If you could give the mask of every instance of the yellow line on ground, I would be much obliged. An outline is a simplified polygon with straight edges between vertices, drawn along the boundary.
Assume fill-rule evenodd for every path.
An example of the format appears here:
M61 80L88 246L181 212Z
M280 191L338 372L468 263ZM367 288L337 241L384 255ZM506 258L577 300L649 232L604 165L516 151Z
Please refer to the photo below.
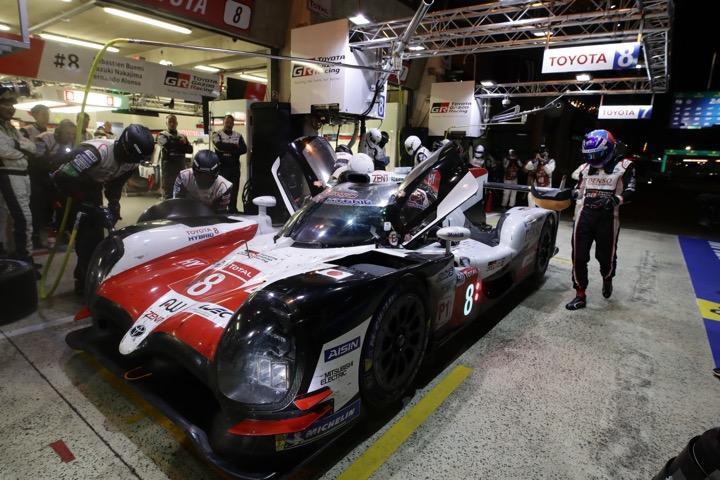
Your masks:
M696 298L697 303L702 316L704 318L711 320L720 321L720 304L699 298Z
M567 258L555 256L551 258L553 259L551 260L556 260L565 263L572 264L572 260Z
M445 400L467 377L473 370L462 365L458 365L437 385L429 392L394 425L372 445L337 478L341 480L347 480L368 479L407 439Z

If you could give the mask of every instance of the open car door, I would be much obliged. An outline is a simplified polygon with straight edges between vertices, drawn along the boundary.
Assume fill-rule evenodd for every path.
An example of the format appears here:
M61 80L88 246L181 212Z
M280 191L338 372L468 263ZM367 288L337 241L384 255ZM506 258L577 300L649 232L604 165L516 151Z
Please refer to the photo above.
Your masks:
M390 212L390 217L394 227L401 235L405 248L417 248L425 236L434 226L438 225L449 215L477 193L479 186L473 174L468 168L458 146L454 144L449 144L434 153L410 172L399 188Z
M308 197L312 197L323 191L332 173L336 159L334 150L325 138L316 136L300 137L289 144L288 148L274 162L271 171L277 185L282 201L290 216L300 208Z

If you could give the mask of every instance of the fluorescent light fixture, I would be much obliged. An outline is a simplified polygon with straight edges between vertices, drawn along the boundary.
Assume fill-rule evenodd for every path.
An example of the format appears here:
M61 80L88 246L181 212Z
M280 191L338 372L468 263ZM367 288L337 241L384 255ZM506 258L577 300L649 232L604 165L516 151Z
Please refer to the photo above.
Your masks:
M172 66L173 64L173 62L163 59L159 61L159 64L166 66Z
M149 25L187 35L193 33L190 29L166 22L118 9L106 7L104 11L109 14Z
M585 73L581 73L583 74L577 74L576 76L576 80L580 82L587 82L591 80L592 78L589 74Z
M537 37L541 37L552 36L554 32L550 31L533 31L532 34Z
M693 148L689 145L685 147L686 152L687 151L691 151L692 149Z
M408 49L411 51L420 51L425 50L425 47L421 45L413 45L408 47Z
M51 112L56 113L65 113L76 114L81 111L81 105L68 105L66 106L51 108ZM111 107L89 106L89 105L84 108L86 113L94 112L109 111L114 109Z
M638 69L646 68L645 67L645 65L638 63L635 68Z
M48 33L41 33L40 37L44 39L72 45L81 46L98 50L102 49L103 45L98 43L67 37L57 35ZM118 48L112 47L108 47L106 51L114 53L120 52Z
M39 101L33 101L18 103L14 105L16 110L30 111L30 110L37 105L44 105L50 108L59 106L63 106L66 104L58 101L48 100L41 100Z
M198 65L194 67L194 69L208 72L215 73L219 72L220 70L219 68L208 66L202 65Z
M86 101L86 105L114 108L120 108L122 101L121 97L95 92L89 92ZM80 90L71 90L67 89L63 91L65 102L72 104L81 104L84 96L84 91Z
M353 24L358 25L366 25L371 23L369 19L365 17L362 13L359 13L354 16L349 17L349 19Z
M8 25L4 24L0 24L0 31L9 31L11 29Z
M239 74L238 77L244 80L257 83L266 84L267 84L267 79L259 76L248 74Z
M492 87L496 85L496 84L494 81L490 80L484 80L480 82L482 87Z

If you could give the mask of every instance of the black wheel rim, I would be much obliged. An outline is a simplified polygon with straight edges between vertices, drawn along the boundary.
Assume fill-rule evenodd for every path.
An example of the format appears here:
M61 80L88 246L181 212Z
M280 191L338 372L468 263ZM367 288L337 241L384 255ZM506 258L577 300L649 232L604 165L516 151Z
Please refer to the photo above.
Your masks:
M552 251L552 240L550 230L544 227L540 238L538 249L537 258L537 265L539 271L544 272L546 269L550 259Z
M423 304L417 296L407 294L395 300L386 312L376 338L376 343L374 363L377 367L377 380L379 385L383 390L392 391L404 386L414 373L422 355L425 339L425 317Z

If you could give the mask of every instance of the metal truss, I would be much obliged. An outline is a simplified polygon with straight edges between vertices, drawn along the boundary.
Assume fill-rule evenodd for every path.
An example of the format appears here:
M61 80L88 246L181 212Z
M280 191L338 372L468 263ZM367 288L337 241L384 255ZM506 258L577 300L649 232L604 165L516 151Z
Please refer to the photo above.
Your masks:
M476 87L475 97L482 98L531 97L593 95L634 94L653 93L650 82L646 77L627 77L625 78L616 78L596 79L586 82L579 82L575 80L564 80L499 84L489 87L480 86Z
M645 65L647 78L654 92L666 92L669 79L669 35L672 21L673 5L672 0L498 0L477 5L428 13L419 24L403 55L407 59L451 55L481 53L505 50L577 45L608 42L640 41L644 44ZM379 49L385 57L389 56L398 38L409 24L410 19L396 20L353 27L351 31L351 47L364 50Z

